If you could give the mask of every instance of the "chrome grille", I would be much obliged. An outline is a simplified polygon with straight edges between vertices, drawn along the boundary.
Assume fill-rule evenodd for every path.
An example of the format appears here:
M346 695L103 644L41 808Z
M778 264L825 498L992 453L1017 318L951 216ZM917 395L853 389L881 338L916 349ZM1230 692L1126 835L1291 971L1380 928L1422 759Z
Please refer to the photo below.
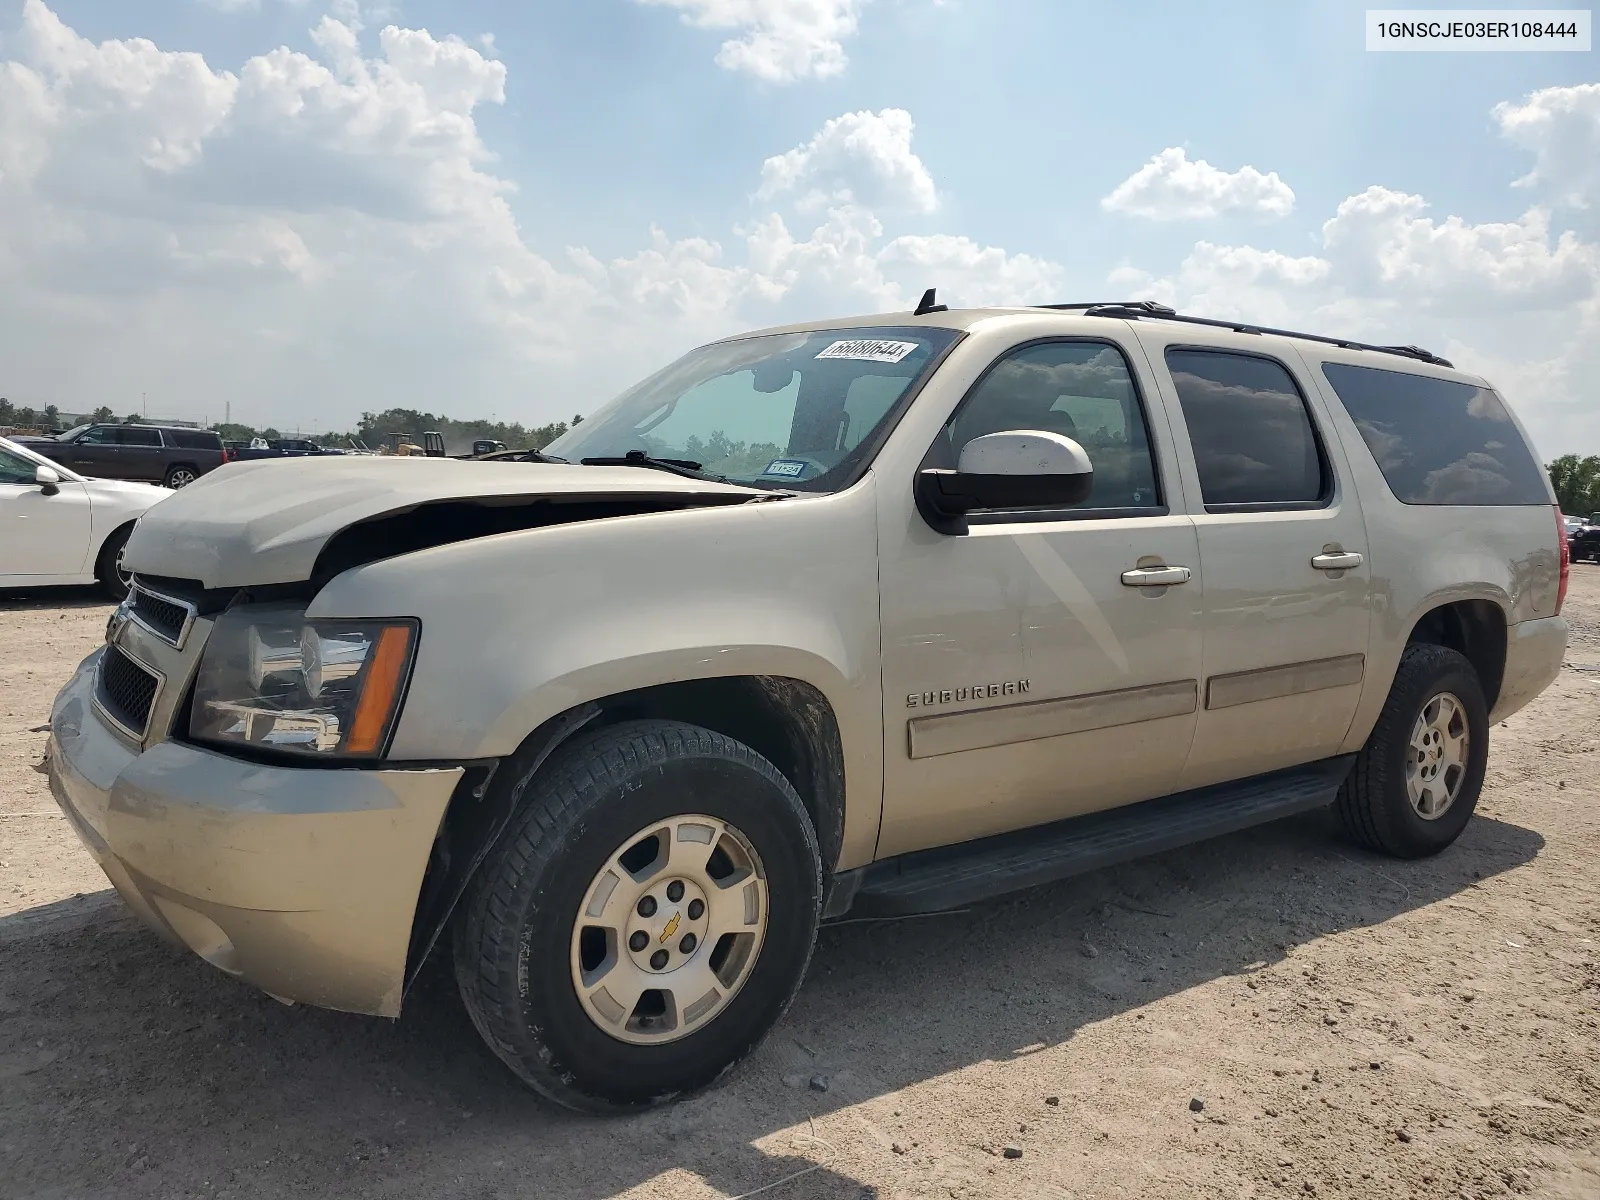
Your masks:
M181 648L195 615L195 607L184 601L149 591L137 579L133 582L131 616L147 629L173 646Z
M99 665L96 698L104 712L127 732L140 740L144 737L161 680L158 676L137 662L115 645L105 650Z

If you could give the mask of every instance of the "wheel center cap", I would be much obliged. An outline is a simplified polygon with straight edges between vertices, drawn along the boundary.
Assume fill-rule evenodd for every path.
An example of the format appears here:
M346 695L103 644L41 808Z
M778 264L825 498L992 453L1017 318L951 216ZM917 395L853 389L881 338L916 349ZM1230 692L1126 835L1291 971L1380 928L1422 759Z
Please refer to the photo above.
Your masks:
M710 930L708 901L704 890L696 881L679 878L653 883L635 903L633 914L626 928L626 949L638 967L652 974L660 974L683 966L705 946Z

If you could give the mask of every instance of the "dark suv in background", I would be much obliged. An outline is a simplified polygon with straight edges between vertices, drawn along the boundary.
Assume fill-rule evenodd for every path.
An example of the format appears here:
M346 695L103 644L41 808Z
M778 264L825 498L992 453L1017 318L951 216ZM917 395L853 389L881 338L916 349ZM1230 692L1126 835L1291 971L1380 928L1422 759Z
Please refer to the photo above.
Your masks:
M224 447L217 432L186 427L139 424L91 424L77 427L51 438L22 438L14 439L81 474L96 477L155 482L178 489L224 463Z
M1600 563L1600 513L1592 513L1569 537L1570 557L1573 562L1588 561Z

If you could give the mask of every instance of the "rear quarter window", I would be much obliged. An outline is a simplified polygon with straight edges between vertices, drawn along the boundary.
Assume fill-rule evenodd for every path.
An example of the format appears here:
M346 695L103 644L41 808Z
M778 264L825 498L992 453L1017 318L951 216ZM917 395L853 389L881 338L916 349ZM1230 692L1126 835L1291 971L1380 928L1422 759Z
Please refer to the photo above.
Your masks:
M1492 390L1467 383L1340 363L1323 363L1323 373L1354 422L1392 492L1402 503L1418 505L1483 506L1547 505L1551 503L1545 476L1500 398Z
M179 448L212 450L217 451L223 448L220 436L213 432L197 430L166 430L166 437L174 445Z

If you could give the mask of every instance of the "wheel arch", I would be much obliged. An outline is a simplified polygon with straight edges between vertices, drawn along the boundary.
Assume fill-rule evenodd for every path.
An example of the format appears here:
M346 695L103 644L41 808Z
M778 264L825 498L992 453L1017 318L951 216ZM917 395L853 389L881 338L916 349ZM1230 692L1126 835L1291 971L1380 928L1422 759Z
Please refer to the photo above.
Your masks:
M642 718L672 719L699 725L743 742L769 760L794 787L812 820L827 876L836 868L843 845L846 804L844 744L835 710L821 690L806 681L777 675L740 675L692 679L642 687L579 704L545 720L505 759L470 765L448 804L432 849L417 904L406 971L408 988L442 933L469 884L523 802L526 786L561 747L580 733Z
M1508 625L1505 609L1493 599L1471 598L1436 603L1424 611L1412 622L1405 644L1433 644L1449 648L1463 655L1473 667L1482 685L1489 710L1493 710L1503 684L1507 657Z
M94 543L91 570L97 579L103 578L102 568L105 564L105 556L109 547L114 544L116 537L125 530L130 534L139 517L137 515L119 520L115 523Z
M639 718L675 719L708 728L745 743L769 760L795 788L812 820L826 870L834 869L842 847L845 809L844 749L837 716L825 695L814 684L774 674L693 679L646 687L599 702L598 726Z

